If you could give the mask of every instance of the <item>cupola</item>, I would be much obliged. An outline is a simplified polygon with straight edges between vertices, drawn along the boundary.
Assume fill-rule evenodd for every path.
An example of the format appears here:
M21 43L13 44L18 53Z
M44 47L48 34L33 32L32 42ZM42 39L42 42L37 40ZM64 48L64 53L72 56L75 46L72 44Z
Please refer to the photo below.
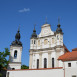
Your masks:
M21 36L20 35L20 31L19 28L15 36L15 41L12 42L11 45L16 46L22 46L22 44L20 40Z
M58 23L56 31L56 33L63 33L61 28L59 27L61 27L60 23L60 19L58 19Z
M35 25L34 28L33 32L31 36L31 38L37 38L36 30L35 29Z

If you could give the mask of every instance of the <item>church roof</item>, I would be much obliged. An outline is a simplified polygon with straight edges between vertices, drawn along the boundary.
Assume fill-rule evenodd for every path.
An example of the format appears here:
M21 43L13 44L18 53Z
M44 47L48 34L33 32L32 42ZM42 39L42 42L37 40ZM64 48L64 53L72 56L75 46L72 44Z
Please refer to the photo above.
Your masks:
M58 60L66 61L70 61L77 60L77 48L73 49L72 48L72 52L68 52L63 55L59 56Z

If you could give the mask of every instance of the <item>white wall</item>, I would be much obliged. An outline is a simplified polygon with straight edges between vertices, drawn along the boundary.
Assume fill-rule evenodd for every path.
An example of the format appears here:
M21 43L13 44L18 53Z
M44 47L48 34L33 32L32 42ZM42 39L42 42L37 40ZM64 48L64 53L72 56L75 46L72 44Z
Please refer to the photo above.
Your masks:
M59 67L63 67L63 63L60 59L59 62Z
M64 64L65 64L65 68L77 68L77 61L65 61ZM68 63L71 63L71 67L68 67Z
M66 68L65 71L65 77L73 77L71 76L76 75L76 77L77 77L77 71L77 67L75 68Z
M9 72L9 77L63 77L64 75L63 69L49 69L45 70L27 70L13 71L6 71ZM7 77L7 76L6 75L6 77Z
M15 64L17 63L13 64L15 63L10 63L8 69L13 68L17 69L21 69L21 64Z
M73 77L71 76L76 75L76 77L77 77L77 61L66 61L64 62L65 68L65 77ZM71 63L71 67L68 67L68 63Z

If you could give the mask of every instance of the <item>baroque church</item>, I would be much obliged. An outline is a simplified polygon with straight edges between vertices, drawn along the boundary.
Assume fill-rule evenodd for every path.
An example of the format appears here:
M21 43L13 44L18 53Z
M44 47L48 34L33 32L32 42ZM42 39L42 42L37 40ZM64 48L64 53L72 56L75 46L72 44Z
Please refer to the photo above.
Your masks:
M77 69L77 48L73 49L71 53L64 44L63 41L63 32L61 28L61 25L59 24L58 23L56 31L52 31L51 25L47 23L45 23L45 24L41 26L41 31L39 35L36 34L35 26L33 32L30 39L30 47L29 54L30 52L29 61L29 69L24 69L26 70L22 69L21 71L21 63L22 47L23 49L22 44L22 42L20 41L21 35L20 37L20 32L19 28L18 30L15 37L15 41L12 42L10 46L10 55L9 59L10 63L9 63L7 72L6 77L23 77L21 76L26 77L77 77L77 71L76 73Z

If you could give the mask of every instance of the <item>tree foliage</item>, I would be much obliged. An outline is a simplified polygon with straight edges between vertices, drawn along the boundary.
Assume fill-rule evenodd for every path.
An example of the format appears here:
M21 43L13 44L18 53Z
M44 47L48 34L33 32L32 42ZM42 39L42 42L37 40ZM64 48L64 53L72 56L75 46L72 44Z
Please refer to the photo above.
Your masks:
M9 49L7 48L5 48L5 51L1 52L0 53L0 70L4 70L6 69L8 65L9 61L5 58L8 58L6 57L10 55ZM4 69L4 68L5 68L5 69Z
M29 67L25 65L23 65L22 64L21 69L29 69Z

